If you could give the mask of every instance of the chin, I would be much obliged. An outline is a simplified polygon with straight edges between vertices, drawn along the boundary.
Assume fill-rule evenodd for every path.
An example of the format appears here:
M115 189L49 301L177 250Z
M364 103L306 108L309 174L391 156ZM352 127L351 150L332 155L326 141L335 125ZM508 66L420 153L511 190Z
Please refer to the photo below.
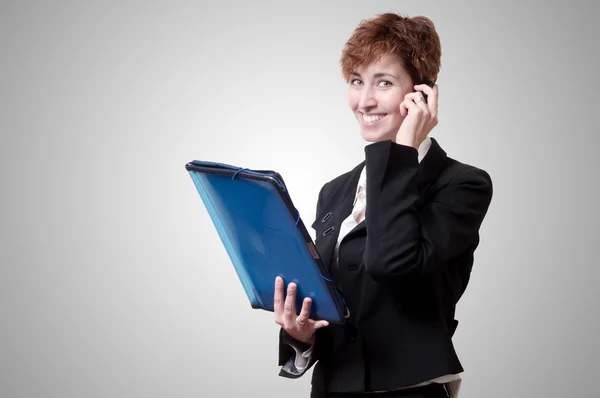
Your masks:
M370 142L377 142L381 141L390 140L390 134L386 132L370 131L362 129L361 130L361 136L365 141Z

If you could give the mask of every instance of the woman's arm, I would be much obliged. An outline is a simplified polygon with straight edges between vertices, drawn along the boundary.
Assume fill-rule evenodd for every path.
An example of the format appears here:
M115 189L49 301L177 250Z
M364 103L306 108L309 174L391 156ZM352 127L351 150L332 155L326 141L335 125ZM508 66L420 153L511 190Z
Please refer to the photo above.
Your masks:
M417 207L418 193L416 181L418 169L418 151L413 147L389 141L372 143L365 148L367 176L367 195L366 226L368 232L364 257L365 270L376 280L386 284L394 284L409 276L431 272L448 260L478 244L478 232L492 198L492 180L485 171L470 166L454 177L450 183L440 191L418 211Z

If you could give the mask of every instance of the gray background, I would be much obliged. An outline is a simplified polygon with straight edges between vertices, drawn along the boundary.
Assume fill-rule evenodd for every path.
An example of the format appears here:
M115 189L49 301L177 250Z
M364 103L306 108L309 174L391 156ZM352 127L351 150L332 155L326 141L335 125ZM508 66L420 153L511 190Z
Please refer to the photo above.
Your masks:
M89 397L308 396L310 375L293 381L277 376L277 328L270 313L252 310L184 165L191 159L215 160L253 168L271 168L283 173L302 218L311 223L320 185L362 161L364 144L346 101L346 89L338 65L341 48L360 20L387 11L431 17L441 37L443 52L440 86L440 123L433 133L451 156L489 171L495 183L495 196L483 227L471 283L458 308L459 327L454 340L465 369L462 397L599 397L598 269L595 254L598 247L597 128L592 122L599 104L597 7L590 1L577 3L448 1L308 2L271 1L173 2L55 2L3 1L0 6L0 217L0 397Z

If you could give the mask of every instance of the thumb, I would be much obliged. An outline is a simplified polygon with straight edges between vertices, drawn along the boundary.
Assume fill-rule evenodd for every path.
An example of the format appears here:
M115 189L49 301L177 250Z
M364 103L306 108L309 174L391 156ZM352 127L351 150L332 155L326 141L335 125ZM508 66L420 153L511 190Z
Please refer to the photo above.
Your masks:
M321 321L316 321L314 324L314 328L317 329L319 329L325 327L329 325L329 322L324 320L319 320Z
M408 110L407 106L406 106L404 101L399 105L400 109L400 113L402 117L407 116L408 112Z

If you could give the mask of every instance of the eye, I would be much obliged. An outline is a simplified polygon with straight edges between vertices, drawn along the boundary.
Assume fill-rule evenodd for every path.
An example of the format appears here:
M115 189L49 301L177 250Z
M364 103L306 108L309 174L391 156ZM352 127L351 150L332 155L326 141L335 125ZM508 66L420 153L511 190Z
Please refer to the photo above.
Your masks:
M391 86L392 84L392 83L388 81L383 80L379 82L378 83L378 87L384 87Z
M351 85L359 85L363 83L359 80L361 79L352 79L350 82Z

